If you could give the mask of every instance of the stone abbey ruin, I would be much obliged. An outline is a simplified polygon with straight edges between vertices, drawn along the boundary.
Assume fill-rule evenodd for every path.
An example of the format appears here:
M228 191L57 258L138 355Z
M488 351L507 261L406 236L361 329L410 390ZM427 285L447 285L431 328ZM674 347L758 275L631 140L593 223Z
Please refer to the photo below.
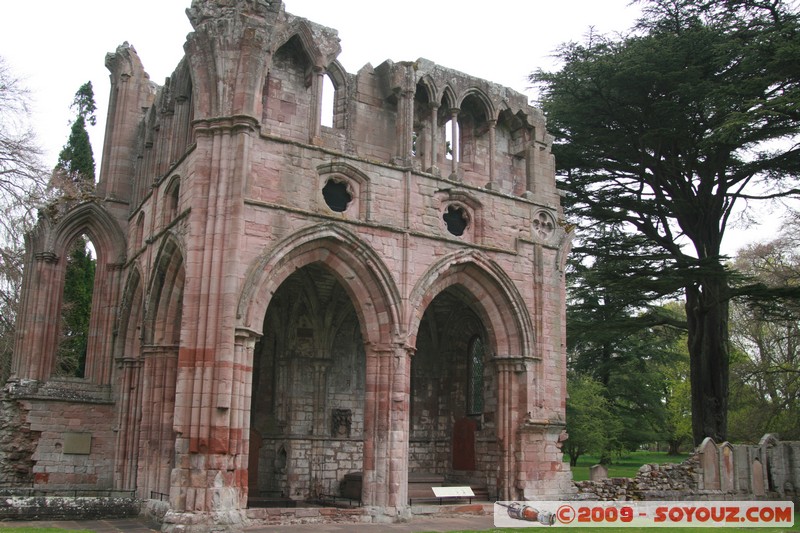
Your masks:
M91 195L69 199L42 211L37 228L29 236L12 374L1 393L0 482L45 490L128 491L160 512L165 529L202 529L254 519L261 504L283 502L286 507L346 496L363 503L353 513L384 521L406 517L418 482L469 485L492 500L558 499L575 490L562 456L566 386L564 265L570 237L560 223L560 200L544 117L519 93L424 60L367 65L352 75L337 62L340 46L336 31L287 13L279 0L195 0L187 13L195 30L187 36L184 58L161 87L151 82L133 47L125 44L106 57L112 88L99 181ZM87 351L80 371L66 377L56 372L66 259L73 242L90 239L97 254Z

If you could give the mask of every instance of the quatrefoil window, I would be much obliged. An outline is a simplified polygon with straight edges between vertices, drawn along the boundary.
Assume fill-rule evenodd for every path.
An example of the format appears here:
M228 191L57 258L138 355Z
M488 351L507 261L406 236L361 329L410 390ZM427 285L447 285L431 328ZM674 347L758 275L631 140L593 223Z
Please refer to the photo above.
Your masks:
M555 225L553 220L550 215L543 211L541 211L534 217L533 224L533 230L540 238L545 239L549 238L553 233L555 229Z

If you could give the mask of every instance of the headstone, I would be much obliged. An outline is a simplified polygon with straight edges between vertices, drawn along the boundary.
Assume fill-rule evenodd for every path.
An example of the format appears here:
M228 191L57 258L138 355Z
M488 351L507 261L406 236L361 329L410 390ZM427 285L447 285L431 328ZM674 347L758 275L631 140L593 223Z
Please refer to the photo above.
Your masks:
M752 491L751 474L751 462L752 464L751 450L755 450L753 446L745 445L738 445L733 448L734 454L734 469L735 489L739 492L745 492L747 493Z
M722 443L721 450L720 487L722 491L727 493L734 492L735 488L734 479L735 470L734 469L734 454L732 445L728 442Z
M703 488L706 490L720 490L720 483L719 460L718 450L716 445L711 437L706 437L699 447L700 463L703 473Z
M475 435L477 428L477 424L475 420L468 418L463 418L456 421L453 428L452 452L453 470L475 470L476 466L475 453Z
M604 480L608 478L608 470L606 466L601 464L597 464L590 467L590 481L600 481Z
M764 472L762 463L757 459L755 459L752 464L752 480L753 494L756 496L765 496L766 494L764 480Z

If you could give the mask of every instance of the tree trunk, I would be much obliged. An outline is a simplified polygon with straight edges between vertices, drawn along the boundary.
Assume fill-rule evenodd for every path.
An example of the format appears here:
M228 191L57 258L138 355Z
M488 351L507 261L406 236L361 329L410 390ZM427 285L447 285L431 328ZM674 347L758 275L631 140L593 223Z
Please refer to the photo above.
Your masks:
M717 265L715 275L708 276L698 284L686 288L686 309L688 324L688 349L690 357L692 422L692 430L694 443L697 447L705 437L711 437L718 443L727 440L727 419L729 372L729 344L728 337L729 291L727 277L721 265Z
M668 440L668 450L667 455L671 456L675 456L680 454L680 447L682 443L682 440Z

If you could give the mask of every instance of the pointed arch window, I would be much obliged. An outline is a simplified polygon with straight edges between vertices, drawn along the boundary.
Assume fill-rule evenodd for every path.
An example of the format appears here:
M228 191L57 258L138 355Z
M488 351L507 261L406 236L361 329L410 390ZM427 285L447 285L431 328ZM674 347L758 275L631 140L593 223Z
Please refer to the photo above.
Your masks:
M485 348L483 340L479 335L475 335L470 340L468 347L468 361L467 414L472 415L479 415L482 413L484 404L483 399L484 377L484 360Z
M56 354L56 362L54 373L55 377L67 377L84 378L86 369L91 311L96 264L94 246L87 235L83 234L77 238L69 249L66 266L64 282L60 324L59 342Z

